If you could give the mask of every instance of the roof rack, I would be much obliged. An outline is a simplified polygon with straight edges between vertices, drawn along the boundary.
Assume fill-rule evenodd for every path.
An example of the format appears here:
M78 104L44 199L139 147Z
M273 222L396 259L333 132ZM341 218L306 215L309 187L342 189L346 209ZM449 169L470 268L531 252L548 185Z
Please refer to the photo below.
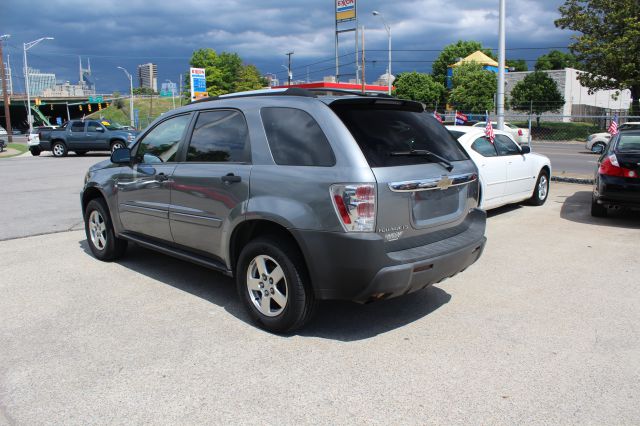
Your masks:
M192 102L190 104L206 102L218 100L247 97L264 96L291 96L314 97L318 97L307 89L291 87L293 88L279 89L263 89L251 91L233 93L212 97L203 98Z
M316 88L310 88L304 89L313 92L318 92L337 93L348 95L372 97L388 98L392 98L394 97L386 93L363 92L345 89L333 88L325 88L320 87Z

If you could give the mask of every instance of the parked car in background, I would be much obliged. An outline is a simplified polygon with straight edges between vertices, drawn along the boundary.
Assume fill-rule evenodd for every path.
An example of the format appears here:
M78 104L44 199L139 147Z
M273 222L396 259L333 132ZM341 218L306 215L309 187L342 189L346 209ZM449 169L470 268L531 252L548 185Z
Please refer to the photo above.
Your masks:
M601 154L606 148L611 138L611 134L607 132L602 132L589 135L586 142L585 147L588 150L594 153ZM618 128L619 131L626 130L636 130L640 129L640 122L626 122L628 123L621 124Z
M507 204L527 201L534 205L543 205L548 197L551 172L551 166L549 158L541 154L531 153L528 145L520 146L515 142L509 133L494 129L495 139L492 144L484 133L484 128L457 126L445 126L459 142L476 164L479 170L481 190L480 197L480 207L487 210Z
M81 196L88 247L97 258L108 262L123 255L129 241L235 276L238 295L251 317L269 331L286 332L301 327L309 320L317 299L337 299L370 302L412 293L464 270L479 258L484 248L486 213L477 208L478 183L476 166L446 130L419 102L359 95L321 96L304 89L274 89L201 100L168 112L146 128L131 148L115 150L110 159L90 167Z
M505 129L504 131L510 134L515 141L520 144L527 144L529 141L529 130L526 128L520 128L510 123L505 122ZM472 125L472 127L476 127L484 128L486 125L486 121L480 121ZM492 122L493 129L497 129L497 122Z
M2 127L0 125L0 136L7 136L8 134L6 130Z
M627 130L623 129L611 139L609 146L599 159L595 175L591 208L591 215L595 217L606 217L609 208L625 208L640 209L640 130Z
M123 130L121 126L95 120L71 120L58 129L42 129L38 131L38 138L28 143L30 152L37 157L43 151L51 151L55 157L62 157L67 155L69 151L73 151L78 155L83 155L90 151L112 151L116 149L126 147L135 140L137 132L128 130Z

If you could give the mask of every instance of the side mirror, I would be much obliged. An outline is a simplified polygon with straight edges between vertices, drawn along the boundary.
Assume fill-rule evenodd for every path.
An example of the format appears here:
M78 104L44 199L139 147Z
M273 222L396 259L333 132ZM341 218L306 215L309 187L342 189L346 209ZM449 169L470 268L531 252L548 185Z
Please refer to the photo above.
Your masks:
M526 145L522 145L524 146L521 146L521 154L527 154L531 152L531 150L530 146Z
M115 164L131 164L131 153L129 148L119 148L114 150L111 156L111 162Z

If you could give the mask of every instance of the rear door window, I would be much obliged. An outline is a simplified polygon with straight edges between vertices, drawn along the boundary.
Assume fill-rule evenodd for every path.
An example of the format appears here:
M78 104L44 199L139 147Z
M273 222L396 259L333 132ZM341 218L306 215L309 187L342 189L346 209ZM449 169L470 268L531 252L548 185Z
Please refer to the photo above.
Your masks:
M269 146L275 162L279 165L304 166L314 166L329 167L335 165L335 158L331 147L325 135L315 119L306 112L298 109L279 107L267 107L261 109L261 115Z
M493 157L497 156L497 153L494 144L493 145L485 135L476 139L473 143L471 147L472 149L480 154L485 157Z
M449 131L433 117L431 113L410 111L399 109L384 108L380 106L343 104L331 107L347 127L358 144L371 167L386 167L430 163L434 161L431 157L421 156L392 155L392 153L408 152L414 150L426 150L445 158L449 161L461 161L469 158Z
M71 128L71 132L84 132L85 127L85 123L83 122L73 122Z

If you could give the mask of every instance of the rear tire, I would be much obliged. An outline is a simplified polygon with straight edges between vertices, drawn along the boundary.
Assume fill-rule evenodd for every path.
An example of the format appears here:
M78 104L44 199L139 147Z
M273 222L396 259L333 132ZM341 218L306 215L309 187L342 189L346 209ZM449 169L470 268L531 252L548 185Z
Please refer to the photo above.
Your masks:
M30 152L33 156L39 156L41 154L41 150L38 148L32 148L31 147Z
M104 199L97 198L90 201L86 207L84 216L85 226L85 231L89 247L96 258L103 261L113 261L123 256L127 247L127 241L116 237L110 215Z
M316 307L316 301L302 256L295 245L278 237L262 237L248 243L243 249L239 257L236 270L236 282L238 294L245 308L253 320L257 322L263 329L276 333L287 333L303 327L310 319Z
M111 144L110 149L111 153L113 153L116 149L125 148L126 148L126 144L120 141L115 141Z
M606 217L608 213L608 211L606 207L600 204L599 205L595 199L596 198L592 198L591 207L591 216L594 217Z
M549 178L549 174L545 169L541 170L535 185L533 194L529 201L530 205L539 206L543 205L546 201L548 197L549 189L550 185Z
M54 142L51 148L52 152L55 157L63 157L67 156L68 152L68 150L66 146L63 142L59 141L55 141L57 142Z

